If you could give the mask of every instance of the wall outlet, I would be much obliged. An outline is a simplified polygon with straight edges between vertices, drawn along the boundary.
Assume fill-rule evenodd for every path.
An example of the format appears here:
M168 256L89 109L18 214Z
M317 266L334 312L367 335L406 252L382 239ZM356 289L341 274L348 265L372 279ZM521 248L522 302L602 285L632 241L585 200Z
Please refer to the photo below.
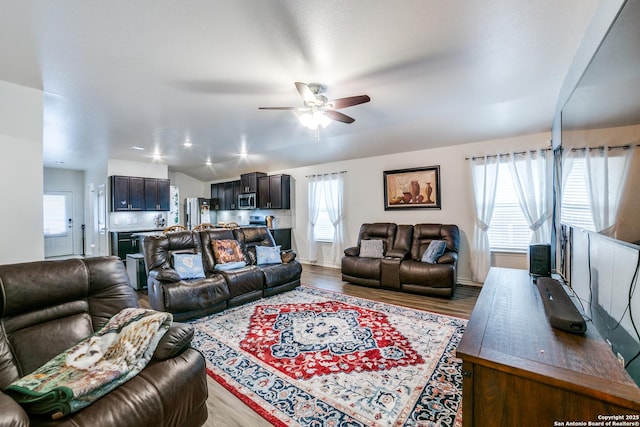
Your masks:
M623 356L618 352L617 354L616 352L616 356L619 362L624 369L625 364Z

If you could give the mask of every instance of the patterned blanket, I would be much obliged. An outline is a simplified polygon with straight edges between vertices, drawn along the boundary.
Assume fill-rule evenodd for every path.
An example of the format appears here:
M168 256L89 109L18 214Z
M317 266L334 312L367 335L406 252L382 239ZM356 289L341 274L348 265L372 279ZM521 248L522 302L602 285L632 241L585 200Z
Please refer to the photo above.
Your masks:
M4 391L24 407L27 412L34 414L45 414L57 419L85 407L136 375L147 365L160 340L169 328L173 319L171 314L136 308L127 308L115 315L99 331L52 359L32 373L14 382Z

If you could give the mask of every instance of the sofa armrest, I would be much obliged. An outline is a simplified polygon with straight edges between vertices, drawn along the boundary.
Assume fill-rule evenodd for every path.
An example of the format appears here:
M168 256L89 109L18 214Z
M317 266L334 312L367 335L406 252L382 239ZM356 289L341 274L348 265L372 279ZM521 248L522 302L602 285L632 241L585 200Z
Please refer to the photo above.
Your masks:
M280 251L281 261L286 264L295 260L297 256L296 252L290 249L286 250Z
M29 417L22 407L13 399L0 391L0 427L28 427L30 423Z
M347 248L344 250L344 254L347 256L359 256L359 247L355 246L357 247L353 247Z
M154 279L159 282L177 282L181 280L181 279L177 271L171 268L157 268L149 271L148 277Z
M453 264L457 261L458 255L456 252L445 252L442 256L438 258L437 263L438 264Z
M166 360L174 357L181 353L190 346L194 333L194 328L190 325L182 323L174 322L166 333L162 337L153 355L153 359L158 360Z

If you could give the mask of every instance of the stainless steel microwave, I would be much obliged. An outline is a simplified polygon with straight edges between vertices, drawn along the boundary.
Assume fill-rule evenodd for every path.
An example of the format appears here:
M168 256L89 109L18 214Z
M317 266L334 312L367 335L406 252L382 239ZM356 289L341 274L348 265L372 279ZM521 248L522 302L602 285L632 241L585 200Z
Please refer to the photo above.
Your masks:
M237 196L237 203L238 209L256 209L256 193L242 193Z

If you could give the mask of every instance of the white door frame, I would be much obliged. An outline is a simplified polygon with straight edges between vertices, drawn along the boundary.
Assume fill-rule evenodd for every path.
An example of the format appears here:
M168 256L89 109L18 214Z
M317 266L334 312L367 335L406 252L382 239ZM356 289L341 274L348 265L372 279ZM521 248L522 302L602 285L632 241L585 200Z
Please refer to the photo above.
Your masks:
M45 192L44 195L59 195L65 197L65 210L66 216L65 223L66 225L64 233L49 236L45 235L44 238L44 242L45 258L50 257L65 256L74 254L74 232L73 228L74 222L74 215L73 192L69 191L53 191L49 192Z

